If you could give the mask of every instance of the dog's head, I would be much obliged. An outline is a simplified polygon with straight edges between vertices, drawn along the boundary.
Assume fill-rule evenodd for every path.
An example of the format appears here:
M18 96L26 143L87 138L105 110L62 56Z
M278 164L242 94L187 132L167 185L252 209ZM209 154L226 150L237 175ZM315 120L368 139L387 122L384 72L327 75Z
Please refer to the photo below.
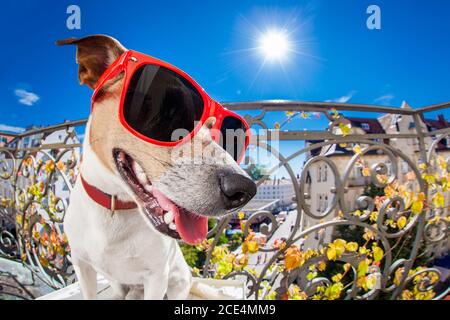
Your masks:
M246 204L257 193L255 184L226 151L219 146L211 137L210 130L215 118L209 118L194 137L181 145L169 146L156 145L142 140L128 131L119 120L120 97L123 85L123 74L119 74L103 85L94 102L90 122L88 141L90 147L112 178L120 182L126 192L135 199L149 225L164 234L176 238L180 238L189 243L197 243L206 237L208 216L215 217L225 215ZM77 62L79 66L78 76L81 84L85 84L94 89L101 75L126 50L116 39L103 35L96 35L78 39L72 38L56 42L60 45L72 44L77 46ZM186 159L186 150L189 150L189 159Z

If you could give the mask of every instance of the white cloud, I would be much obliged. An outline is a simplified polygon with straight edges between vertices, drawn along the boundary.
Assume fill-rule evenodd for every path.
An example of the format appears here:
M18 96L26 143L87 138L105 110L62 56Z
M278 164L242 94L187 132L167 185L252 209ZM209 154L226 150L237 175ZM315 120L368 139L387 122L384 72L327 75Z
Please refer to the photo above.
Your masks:
M395 95L391 93L380 96L373 101L377 104L384 105L390 105L392 101L395 97Z
M343 96L339 97L335 99L330 100L326 100L326 102L342 103L346 103L355 95L356 91L352 91L347 94Z
M10 125L0 124L0 131L4 131L14 133L21 133L25 131L25 129L21 127L9 126Z
M38 95L32 92L27 91L23 89L16 89L15 91L15 95L19 98L18 102L24 105L31 106L35 104L40 98Z

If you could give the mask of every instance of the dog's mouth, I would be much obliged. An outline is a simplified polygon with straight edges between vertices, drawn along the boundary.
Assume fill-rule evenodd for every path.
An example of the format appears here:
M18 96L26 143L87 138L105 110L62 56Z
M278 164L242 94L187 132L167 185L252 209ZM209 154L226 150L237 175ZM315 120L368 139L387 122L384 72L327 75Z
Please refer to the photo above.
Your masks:
M202 215L190 212L176 204L167 197L151 183L141 166L130 156L122 150L114 149L113 155L116 166L122 178L132 190L136 196L138 204L143 210L146 217L150 222L159 232L176 239L181 239L185 242L191 244L197 244L205 239L208 231L208 218Z

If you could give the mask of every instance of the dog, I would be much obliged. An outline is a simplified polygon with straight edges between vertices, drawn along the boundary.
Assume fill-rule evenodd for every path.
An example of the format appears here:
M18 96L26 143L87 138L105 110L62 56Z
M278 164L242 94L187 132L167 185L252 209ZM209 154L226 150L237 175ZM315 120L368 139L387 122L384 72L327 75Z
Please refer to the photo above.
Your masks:
M205 120L196 132L182 143L174 145L152 143L131 132L120 120L121 97L126 76L122 73L110 75L99 89L98 84L106 72L129 52L119 41L107 35L95 35L77 39L73 38L57 41L57 45L76 45L79 82L95 90L92 102L92 109L86 127L80 171L70 196L70 202L65 215L64 227L71 249L71 259L84 299L97 299L97 273L103 275L109 282L114 294L113 299L186 299L192 292L206 299L220 296L212 288L195 282L179 246L179 238L189 243L194 244L204 240L207 234L208 217L219 217L229 214L247 203L256 193L256 185L237 163L234 158L219 145L210 132L217 118L211 117ZM193 161L178 161L185 158L185 150L189 150L202 159L201 163ZM159 119L166 127L176 116ZM190 119L190 113L182 116Z

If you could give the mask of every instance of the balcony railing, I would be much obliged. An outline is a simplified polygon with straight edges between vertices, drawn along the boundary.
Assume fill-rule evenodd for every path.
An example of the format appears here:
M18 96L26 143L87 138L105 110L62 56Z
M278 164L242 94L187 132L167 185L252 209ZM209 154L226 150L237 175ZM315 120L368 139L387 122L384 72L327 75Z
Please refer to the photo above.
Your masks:
M440 299L448 294L448 289L439 287L442 275L439 269L432 267L432 261L449 251L449 218L448 213L450 181L450 129L447 122L440 128L428 128L425 115L445 110L448 114L450 102L418 109L349 104L276 101L229 103L224 106L242 113L253 129L265 129L254 133L252 143L255 149L266 150L273 160L257 183L262 184L282 168L292 184L297 209L289 212L282 223L271 211L253 211L247 220L241 214L242 237L233 239L239 243L236 248L219 242L232 217L221 218L208 233L209 240L196 249L205 251L206 257L203 268L193 270L203 277L227 278L246 277L250 299ZM33 276L56 290L76 281L70 259L70 248L62 226L70 192L77 177L82 145L77 136L86 124L85 119L17 134L12 142L0 149L0 257L18 262L30 270ZM362 133L353 127L349 113L363 113L384 123L384 132ZM283 129L279 122L288 122L295 118L306 119L320 118L328 120L328 127L323 130ZM28 298L33 297L24 285L17 285L16 278L4 285L4 277L0 277L0 295ZM313 177L319 166L327 169L327 178L319 185ZM265 220L265 225L257 234L249 228L254 222ZM283 155L285 141L295 146L296 151ZM345 156L328 152L330 146L340 146ZM355 185L354 169L359 166L363 175ZM418 151L405 147L412 138L419 146ZM244 165L257 161L249 154ZM300 159L303 165L300 171L293 164ZM29 143L30 137L39 138L41 143ZM414 123L402 130L402 121ZM400 170L403 163L407 164L407 173ZM274 143L273 134L279 138L280 143ZM386 163L387 159L392 167L388 170Z

